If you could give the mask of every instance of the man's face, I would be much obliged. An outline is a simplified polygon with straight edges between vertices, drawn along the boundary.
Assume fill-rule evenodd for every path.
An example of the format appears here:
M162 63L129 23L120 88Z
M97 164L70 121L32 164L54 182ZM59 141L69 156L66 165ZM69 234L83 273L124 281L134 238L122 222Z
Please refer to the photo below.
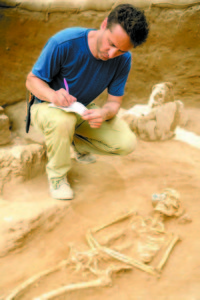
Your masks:
M104 20L103 24L102 22L100 33L97 40L97 58L102 60L105 61L109 59L111 59L123 54L133 48L133 44L131 42L130 38L124 29L118 24L113 24L111 28L110 29L106 28L107 22L107 20Z

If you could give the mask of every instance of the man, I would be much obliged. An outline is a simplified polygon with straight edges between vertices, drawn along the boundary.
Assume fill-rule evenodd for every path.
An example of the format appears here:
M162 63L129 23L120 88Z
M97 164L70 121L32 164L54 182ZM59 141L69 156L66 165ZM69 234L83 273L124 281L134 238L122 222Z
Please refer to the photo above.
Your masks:
M89 153L112 155L124 155L130 153L135 149L136 139L134 135L123 120L119 120L116 116L122 102L125 86L131 66L131 55L129 51L141 44L146 40L149 31L147 22L143 12L129 4L122 4L113 9L107 18L103 21L99 30L80 28L67 28L49 39L31 72L27 75L26 87L35 96L35 102L31 109L31 124L39 129L44 133L47 150L48 163L46 169L49 181L51 196L56 199L73 199L73 192L67 180L66 175L70 168L70 147L72 143L76 151L78 160L93 162L93 156ZM76 100L87 106L87 110L82 117L77 114L50 107L49 102L59 106L69 106ZM108 93L107 101L102 108L97 107L92 101L106 89ZM64 79L68 82L69 93L65 88Z

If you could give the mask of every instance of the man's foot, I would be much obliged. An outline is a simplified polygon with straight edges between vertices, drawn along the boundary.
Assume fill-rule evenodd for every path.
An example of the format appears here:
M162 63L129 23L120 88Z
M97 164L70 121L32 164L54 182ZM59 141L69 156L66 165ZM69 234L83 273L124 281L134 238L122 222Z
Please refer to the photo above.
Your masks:
M67 181L66 177L62 177L64 178L55 178L50 180L50 191L52 198L60 200L69 200L73 199L73 191L70 186L68 182Z
M74 151L74 158L75 158L77 162L85 164L88 164L96 162L96 160L95 156L90 153L81 154L81 153Z

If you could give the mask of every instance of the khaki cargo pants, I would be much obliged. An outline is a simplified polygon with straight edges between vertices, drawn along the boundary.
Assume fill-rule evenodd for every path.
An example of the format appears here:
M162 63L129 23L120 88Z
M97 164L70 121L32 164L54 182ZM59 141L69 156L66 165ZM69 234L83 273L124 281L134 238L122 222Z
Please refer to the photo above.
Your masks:
M76 150L81 153L86 153L88 152L100 155L125 155L130 153L136 148L136 137L125 122L117 117L107 121L103 122L101 128L95 129L90 127L87 121L85 121L77 114L69 112L65 112L57 108L49 107L49 103L43 102L44 103L34 104L31 109L31 123L34 127L39 129L44 134L47 151L48 162L46 168L47 174L49 179L64 177L70 169L70 147L73 141ZM93 102L86 107L89 109L98 108Z

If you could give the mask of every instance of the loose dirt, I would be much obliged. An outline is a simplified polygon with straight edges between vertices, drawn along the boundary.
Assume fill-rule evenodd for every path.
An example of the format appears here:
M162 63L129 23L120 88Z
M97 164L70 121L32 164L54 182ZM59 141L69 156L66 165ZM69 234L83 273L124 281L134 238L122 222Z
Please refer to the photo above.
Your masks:
M113 277L113 286L104 288L90 289L79 292L72 292L56 299L111 300L200 300L200 244L199 239L200 217L199 193L200 183L200 161L199 150L181 142L172 140L164 142L156 142L150 143L139 140L136 151L126 157L97 157L97 163L90 165L81 165L74 161L69 175L69 180L75 192L75 199L70 202L66 215L54 230L46 232L38 229L30 233L21 243L21 247L0 259L0 299L4 299L16 286L35 274L53 266L60 261L67 258L69 250L68 246L71 242L79 248L87 248L85 236L87 230L105 223L114 217L128 211L133 210L144 216L148 215L152 212L151 195L168 187L174 188L180 193L182 203L192 220L190 224L180 224L176 218L166 221L166 230L181 235L182 241L176 245L159 279L134 268L130 271L121 273ZM186 128L200 135L199 108L199 47L200 25L199 21L200 9L198 5L184 10L151 8L147 12L151 27L151 33L147 42L144 46L133 51L133 67L126 88L126 95L123 107L128 108L137 103L146 103L150 94L152 86L158 82L171 81L174 85L175 99L183 101L187 108L190 120ZM48 21L43 14L25 12L14 9L10 10L2 9L0 33L2 37L0 43L0 51L2 63L1 74L3 89L0 96L0 105L7 105L25 100L25 78L48 38L56 32L64 28L77 25L98 28L105 16L105 12L93 12L50 14ZM46 176L44 174L24 183L7 187L4 194L5 200L19 202L24 201L31 202L50 201ZM63 273L63 279L56 275L46 282L45 289L50 290L60 280L67 283L67 279ZM29 293L17 299L32 299L35 291L29 290ZM101 104L105 99L104 94L99 100ZM45 291L37 289L41 294Z
M199 239L200 214L199 197L200 163L199 150L180 142L171 140L164 142L157 142L151 143L138 141L138 146L135 152L125 157L97 157L97 163L89 165L81 165L74 161L69 175L69 179L76 194L75 199L69 203L69 209L61 223L54 230L47 233L38 231L30 233L23 246L0 260L1 267L0 272L0 294L5 295L19 284L29 277L56 264L60 261L67 258L69 250L69 243L74 243L76 247L86 249L86 241L85 236L87 229L104 224L116 216L128 211L133 210L145 216L152 212L151 195L156 192L160 192L163 188L170 187L176 189L181 195L181 202L193 221L188 224L180 224L177 219L168 220L166 224L166 230L180 235L182 240L174 249L159 279L134 268L132 271L124 272L114 276L112 287L90 289L79 292L72 292L56 299L106 299L110 300L117 299L139 299L143 300L150 299L160 300L169 299L183 300L200 299L199 280L200 276ZM21 185L16 190L6 189L4 198L8 201L25 201L33 201L37 204L41 199L49 201L47 180L45 174ZM60 280L56 274L50 282L46 282L45 289L52 289L56 281ZM18 299L32 299L33 293L25 296ZM200 113L193 109L189 111L195 117ZM200 129L199 123L195 123L195 128L198 133Z

